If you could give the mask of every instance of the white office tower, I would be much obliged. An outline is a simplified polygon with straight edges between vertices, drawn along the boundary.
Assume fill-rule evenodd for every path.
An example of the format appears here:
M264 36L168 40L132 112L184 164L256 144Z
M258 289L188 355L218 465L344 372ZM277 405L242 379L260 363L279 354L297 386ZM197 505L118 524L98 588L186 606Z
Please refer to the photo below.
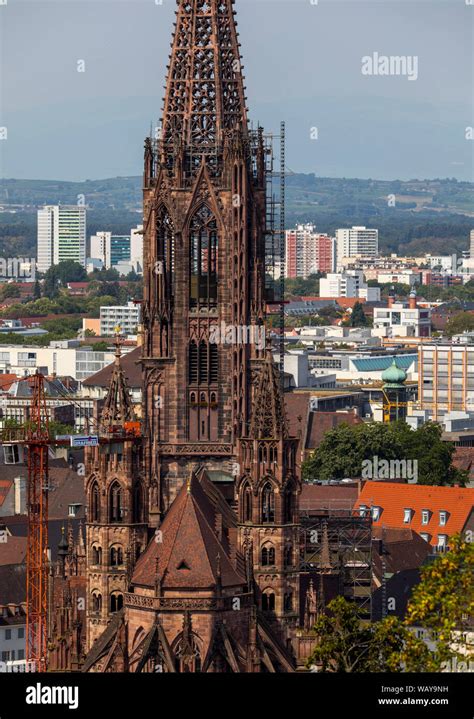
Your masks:
M470 258L473 259L474 259L474 229L472 229L470 233Z
M337 251L338 263L345 257L354 257L358 256L367 257L376 257L379 251L378 244L378 230L366 228L365 226L355 226L350 229L340 229L336 230Z
M91 235L90 248L90 259L100 260L106 269L110 269L111 265L111 242L112 232L100 231L93 235Z
M37 267L39 271L45 272L54 264L69 260L77 262L85 267L86 253L86 208L82 206L52 205L38 209L37 252Z
M137 274L143 274L143 225L139 225L131 230L130 249L130 263Z

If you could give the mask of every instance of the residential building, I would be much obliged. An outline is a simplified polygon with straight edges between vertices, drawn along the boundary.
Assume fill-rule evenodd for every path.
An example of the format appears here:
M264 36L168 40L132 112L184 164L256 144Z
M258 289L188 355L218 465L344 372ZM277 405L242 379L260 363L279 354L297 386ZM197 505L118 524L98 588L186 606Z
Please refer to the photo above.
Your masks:
M286 231L286 278L293 278L299 277L304 279L318 272L334 272L336 268L336 239L324 234L317 233L314 225L307 224L305 225L297 225L294 229Z
M101 231L91 236L91 254L90 261L95 260L101 261L106 269L115 268L123 264L130 264L131 258L131 237L128 235L112 235L111 232Z
M42 347L35 345L0 345L0 374L11 374L20 376L31 375L39 371L46 375L61 374L61 376L69 376L76 380L83 380L95 373L114 360L114 351L98 352L94 351L92 347L82 346L75 340L52 341L48 347Z
M131 230L130 241L130 262L137 274L143 274L143 225L139 225Z
M440 552L449 550L451 536L458 534L464 536L467 531L474 531L474 489L444 486L436 486L378 481L366 481L355 505L354 511L360 514L370 514L374 527L399 528L412 529L431 545L432 551Z
M350 298L354 297L364 299L369 302L379 302L381 295L380 288L376 288L368 287L364 280L364 272L356 270L349 270L343 273L329 273L326 277L320 280L320 296L326 298L337 298L341 297Z
M26 646L26 603L15 604L9 603L0 606L0 671L24 671ZM5 574L8 570L5 566L1 574ZM10 571L14 571L13 564Z
M411 287L422 283L422 274L418 271L407 269L396 272L376 272L376 279L379 284L405 284Z
M386 307L375 307L373 320L374 334L381 337L393 338L394 337L419 337L428 338L431 334L431 309L418 307L416 294L414 291L410 295L409 302L396 302L394 295L390 296Z
M365 226L354 226L349 229L340 229L336 230L337 255L338 265L343 258L356 257L358 256L366 258L375 257L379 254L379 245L378 230L366 228Z
M48 205L38 210L37 216L38 220L37 237L37 267L39 271L46 272L52 265L68 260L77 262L84 266L86 262L86 207L77 205L72 206L64 205Z
M474 344L462 345L449 343L423 345L419 347L418 375L419 379L418 399L421 409L425 409L431 418L436 420L446 413L454 411L474 412Z
M104 306L100 308L100 335L103 337L110 337L115 335L119 326L123 335L136 335L140 321L140 305L130 301L126 306Z

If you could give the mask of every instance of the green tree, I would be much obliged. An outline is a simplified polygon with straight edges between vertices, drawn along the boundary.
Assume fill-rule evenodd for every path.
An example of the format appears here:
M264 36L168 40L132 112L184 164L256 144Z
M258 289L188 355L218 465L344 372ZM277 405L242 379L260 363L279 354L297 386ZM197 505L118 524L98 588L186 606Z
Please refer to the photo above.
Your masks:
M37 300L41 298L41 285L38 279L37 278L34 284L33 296L34 300Z
M303 480L317 479L321 480L340 479L347 477L361 477L364 460L371 460L376 456L381 460L418 460L418 484L440 485L465 484L467 480L467 473L454 467L452 463L455 451L453 443L442 441L442 427L435 423L427 423L418 429L413 431L404 421L386 424L378 423L362 423L352 426L344 423L326 433L320 445L302 465Z
M324 672L347 673L422 671L433 671L439 666L433 659L427 645L419 639L397 618L392 616L373 624L360 619L358 607L340 595L329 603L325 614L318 619L313 630L317 638L317 644L306 666L319 665Z
M467 312L460 312L449 319L446 325L445 332L448 337L452 337L454 335L469 331L474 331L474 314Z
M359 302L355 302L350 318L350 327L364 327L368 325L368 321L363 309L363 305Z
M1 286L0 295L1 299L12 298L16 298L21 296L21 291L17 284L11 283L6 283Z
M438 556L435 561L422 568L420 583L415 587L407 609L406 623L426 628L436 636L436 649L439 661L447 661L456 655L466 659L466 632L472 629L471 622L474 615L474 545L472 541L465 541L458 535L450 539L450 550ZM474 659L474 652L470 656Z

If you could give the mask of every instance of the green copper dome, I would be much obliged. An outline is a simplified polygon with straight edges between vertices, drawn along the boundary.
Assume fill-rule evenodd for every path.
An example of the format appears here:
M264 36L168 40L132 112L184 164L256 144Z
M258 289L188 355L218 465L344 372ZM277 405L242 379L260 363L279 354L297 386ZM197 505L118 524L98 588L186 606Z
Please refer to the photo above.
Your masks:
M395 358L392 365L388 368L382 373L382 380L385 384L390 386L397 385L403 385L406 381L407 377L407 373L402 369L397 366Z

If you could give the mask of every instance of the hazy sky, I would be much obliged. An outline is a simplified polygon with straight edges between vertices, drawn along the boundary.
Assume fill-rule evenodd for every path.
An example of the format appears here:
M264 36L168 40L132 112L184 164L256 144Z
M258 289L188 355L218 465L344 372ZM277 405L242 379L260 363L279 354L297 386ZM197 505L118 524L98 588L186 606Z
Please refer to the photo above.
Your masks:
M311 0L235 0L251 119L262 122L267 130L278 130L281 118L287 121L287 162L289 169L329 176L396 178L454 177L473 181L473 140L466 140L466 128L474 125L474 7L461 0L321 0L315 5ZM0 126L7 126L8 139L0 141L2 177L84 180L142 173L143 139L160 114L176 0L143 0L10 0L0 7L1 45L1 88ZM418 77L413 82L406 76L370 76L361 74L362 58L372 54L417 57ZM85 62L85 73L76 71L79 60ZM311 128L318 128L318 140L311 139Z

